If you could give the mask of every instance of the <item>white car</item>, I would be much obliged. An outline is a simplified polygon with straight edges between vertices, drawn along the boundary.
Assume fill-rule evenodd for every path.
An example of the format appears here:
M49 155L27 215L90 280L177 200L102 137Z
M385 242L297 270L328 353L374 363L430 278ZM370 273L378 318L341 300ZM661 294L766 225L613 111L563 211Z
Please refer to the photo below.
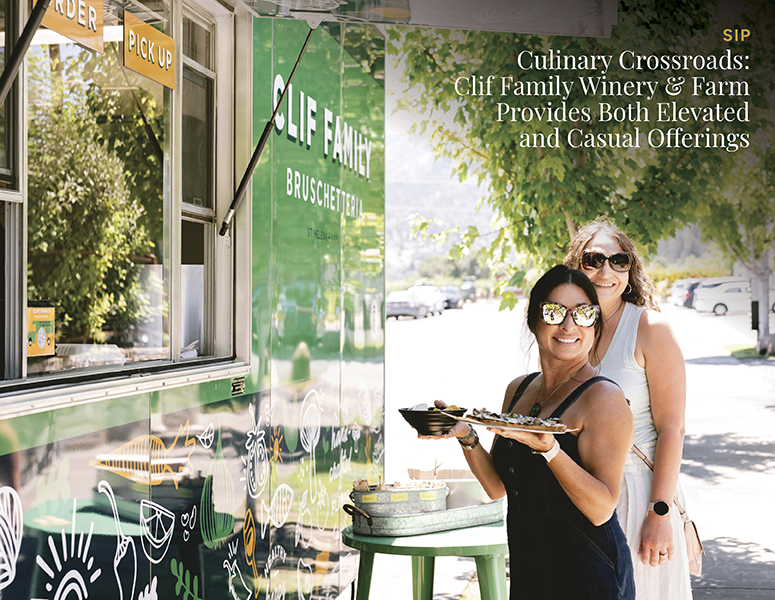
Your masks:
M427 306L429 315L435 313L441 315L445 308L446 298L439 288L433 285L415 285L409 288L409 291L415 294Z
M718 316L724 315L728 312L749 312L751 307L751 290L749 282L744 280L733 280L707 285L700 284L695 291L694 308L699 312L712 312Z

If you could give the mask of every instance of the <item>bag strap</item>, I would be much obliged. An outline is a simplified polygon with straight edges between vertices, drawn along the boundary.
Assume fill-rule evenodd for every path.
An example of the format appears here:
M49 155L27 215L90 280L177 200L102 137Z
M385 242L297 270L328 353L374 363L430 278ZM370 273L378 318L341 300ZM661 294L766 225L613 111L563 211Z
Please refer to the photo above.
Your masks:
M633 444L632 447L633 452L653 471L654 469L654 465L650 460L638 447ZM673 501L677 507L680 515L685 522L686 511L684 510L677 497L674 497Z

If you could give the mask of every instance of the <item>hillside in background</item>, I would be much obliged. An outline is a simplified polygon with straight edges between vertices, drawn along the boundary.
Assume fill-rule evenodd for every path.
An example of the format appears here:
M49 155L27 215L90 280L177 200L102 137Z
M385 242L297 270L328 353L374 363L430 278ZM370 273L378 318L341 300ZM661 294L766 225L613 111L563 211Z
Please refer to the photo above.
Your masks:
M410 216L417 213L427 218L438 218L442 220L444 228L476 226L481 233L491 232L492 211L486 203L477 212L476 207L485 190L470 182L461 183L451 176L451 164L447 161L436 161L421 136L402 133L398 128L387 130L386 179L386 274L388 282L415 278L419 267L428 256L446 256L452 241L440 247L411 235ZM674 271L703 272L717 272L731 269L730 261L714 246L702 240L699 229L696 225L689 225L667 240L660 242L657 255L650 257L651 267L661 273Z
M476 226L482 234L491 230L492 211L486 203L478 212L476 207L483 190L471 182L462 183L451 177L451 165L444 161L435 161L432 154L419 135L410 136L388 130L386 136L386 263L387 280L391 281L414 277L420 264L429 256L446 256L452 242L438 248L434 242L425 243L420 237L412 237L409 219L412 214L419 214L426 218L440 218L444 228Z

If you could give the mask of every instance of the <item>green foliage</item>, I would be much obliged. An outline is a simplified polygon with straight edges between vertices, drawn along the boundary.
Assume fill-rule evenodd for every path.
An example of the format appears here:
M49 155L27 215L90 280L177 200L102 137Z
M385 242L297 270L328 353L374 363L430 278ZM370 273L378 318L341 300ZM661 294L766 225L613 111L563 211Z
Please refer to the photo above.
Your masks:
M558 147L524 147L520 141L535 134L547 134L558 126L562 139L570 128L579 127L586 133L625 133L638 123L604 122L596 118L601 100L625 109L632 97L581 95L577 82L566 102L567 108L590 109L593 122L497 121L497 103L507 101L513 107L540 109L561 105L562 99L524 95L507 97L498 94L458 96L453 88L456 77L497 75L548 83L558 72L547 70L524 71L516 65L516 57L525 50L542 56L549 48L564 55L619 55L627 49L645 55L690 54L722 54L718 22L714 20L713 4L698 0L688 2L625 0L619 4L618 20L610 39L505 34L501 33L392 28L387 51L399 60L408 89L397 109L420 115L415 129L428 134L436 154L452 160L456 177L487 184L488 201L499 219L492 238L488 239L487 258L492 267L515 272L515 260L532 262L540 269L559 262L576 227L601 215L608 215L629 234L644 253L654 252L658 241L695 219L709 191L720 185L721 165L730 155L722 149L686 148L572 148L561 142ZM643 128L653 127L657 102L675 101L682 105L705 106L718 102L718 98L692 96L689 84L676 96L669 96L661 84L652 99L638 98L653 117ZM619 69L608 77L632 82L686 75L686 71L659 73ZM413 230L437 241L454 230L435 232L418 216ZM452 252L456 259L481 236L472 231ZM590 72L563 70L562 79L576 81ZM757 92L750 102L766 103L768 95ZM742 99L724 98L724 106L739 106ZM703 131L705 123L687 125L686 131ZM753 74L746 72L735 76L753 83ZM750 58L772 68L765 56ZM702 75L721 78L725 74L706 71ZM748 124L735 123L738 132Z
M85 52L83 71L88 74L85 89L86 102L99 127L94 140L104 144L112 152L123 159L125 166L125 182L133 198L138 199L144 209L138 222L148 233L154 244L153 250L154 256L161 257L163 234L163 156L159 156L160 149L166 146L163 123L163 95L162 86L126 69L122 69L117 52L117 44L108 43L103 55ZM156 93L151 93L145 88L149 88Z
M452 276L453 270L455 265L451 259L438 255L435 255L425 258L418 268L418 276L431 279L447 277Z
M745 75L752 93L752 137L750 147L726 158L721 166L717 183L708 190L700 224L704 238L717 242L730 257L747 267L759 281L759 286L752 289L760 306L759 340L769 333L769 324L767 307L771 306L769 287L775 243L775 149L772 142L775 137L775 81L772 76L772 66L775 59L775 26L768 6L754 0L749 0L739 10L739 26L751 30L751 44L746 44L746 52L755 57Z
M148 260L151 245L147 232L138 223L143 214L143 207L131 194L125 179L126 164L100 139L101 133L94 116L82 102L79 88L84 80L76 57L62 63L55 57L51 60L39 53L31 54L28 159L28 298L33 299L53 299L57 301L58 339L105 342L104 330L112 323L131 323L146 318L150 309L138 281L137 260Z

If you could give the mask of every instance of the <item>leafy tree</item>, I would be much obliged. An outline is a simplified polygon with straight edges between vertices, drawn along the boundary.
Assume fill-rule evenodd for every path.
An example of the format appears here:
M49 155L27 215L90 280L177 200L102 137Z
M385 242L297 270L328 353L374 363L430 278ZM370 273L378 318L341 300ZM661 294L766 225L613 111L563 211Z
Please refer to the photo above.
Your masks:
M50 68L46 68L49 59L40 53L31 53L29 118L28 231L28 298L57 300L58 339L104 342L107 322L134 323L148 315L148 301L139 285L135 261L150 254L150 242L147 232L137 224L143 213L143 208L127 187L124 162L99 139L101 132L94 116L81 100L80 87L84 82L77 58L55 59Z
M703 234L721 245L730 256L750 270L754 275L755 283L752 288L752 298L759 302L759 341L769 334L769 315L771 304L769 286L773 257L772 250L775 246L775 155L771 143L775 129L762 129L754 138L752 146L734 161L724 179L724 186L719 192L708 196L705 216L701 222Z
M438 279L452 276L455 265L446 257L438 255L433 255L425 258L418 268L418 276L431 279Z
M95 139L124 161L126 166L124 178L133 197L139 200L143 208L139 223L148 232L154 244L152 251L157 260L161 261L163 242L163 149L166 144L163 123L163 87L124 67L119 59L117 43L107 43L104 54L81 52L80 57L83 62L82 73L89 73L85 81L85 100L99 127Z
M401 61L408 90L398 108L427 116L419 120L419 130L429 133L436 154L452 159L459 179L473 178L488 185L487 201L499 217L500 226L487 251L487 259L494 264L512 264L515 256L529 256L540 268L558 262L578 225L606 214L631 235L645 253L656 251L656 243L695 218L707 190L719 185L719 175L726 152L719 148L659 148L571 147L561 142L558 147L527 147L534 133L547 135L558 126L562 141L571 127L586 133L627 133L639 122L602 122L597 109L601 100L623 109L634 101L631 97L583 95L577 79L591 74L585 69L561 71L561 79L577 81L564 104L566 111L573 107L592 112L590 123L579 118L549 122L537 118L497 121L498 102L532 110L563 107L562 98L531 95L503 97L499 94L460 97L455 90L456 77L513 75L514 81L550 82L559 72L548 70L521 70L515 62L522 51L541 57L550 50L563 56L619 55L627 49L646 56L722 53L711 4L700 0L687 2L631 0L620 2L618 20L610 39L559 37L480 32L391 29L388 51ZM677 96L668 95L665 84L669 77L690 77L691 71L614 70L607 78L625 83L658 80L660 84L653 98L637 98L649 111L650 122L640 124L643 129L655 127L656 103L676 101L680 106L713 106L720 98L692 96L689 84ZM470 227L454 253L473 244L481 233ZM700 122L684 125L686 132L702 132L708 124ZM724 106L741 107L742 98L724 98ZM415 224L419 234L435 235L432 227ZM737 71L731 77L751 80L752 74ZM704 70L705 77L724 76L720 71ZM519 271L509 284L519 284L522 275ZM765 102L760 95L750 101ZM457 231L451 230L436 235L447 235Z
M746 73L752 94L752 128L755 132L750 147L727 158L719 174L719 183L707 194L700 224L704 237L714 240L736 261L745 266L753 274L752 299L758 301L759 344L761 349L768 344L769 328L769 314L772 303L769 292L775 242L775 150L772 143L775 132L775 81L772 76L772 66L775 61L775 23L772 18L770 6L760 1L750 0L738 6L738 26L752 32L745 49L749 56L755 57Z

